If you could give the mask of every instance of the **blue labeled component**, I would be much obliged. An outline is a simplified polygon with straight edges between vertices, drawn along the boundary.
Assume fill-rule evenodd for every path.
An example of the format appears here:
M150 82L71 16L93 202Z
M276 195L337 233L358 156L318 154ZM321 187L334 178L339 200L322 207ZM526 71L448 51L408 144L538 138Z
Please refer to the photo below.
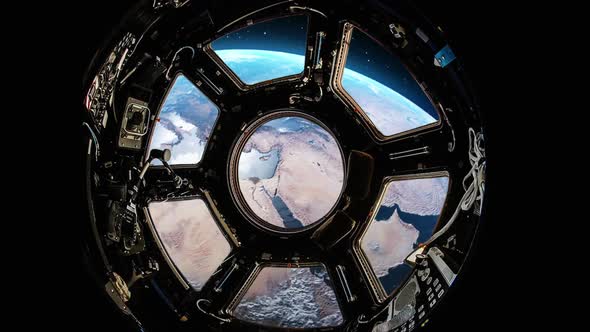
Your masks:
M445 67L454 60L455 60L456 57L449 45L447 43L441 50L436 53L435 58L435 64L439 66L444 68Z

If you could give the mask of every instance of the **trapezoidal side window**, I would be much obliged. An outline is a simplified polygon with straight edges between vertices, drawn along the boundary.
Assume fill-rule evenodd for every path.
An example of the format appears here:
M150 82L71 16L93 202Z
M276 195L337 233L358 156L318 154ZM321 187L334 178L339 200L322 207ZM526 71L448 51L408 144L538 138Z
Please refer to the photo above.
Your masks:
M377 136L382 140L424 127L438 123L440 119L439 115L431 101L399 58L395 54L391 54L369 36L351 24L346 22L338 60L335 66L332 82L335 91L345 102L358 111Z
M296 15L268 20L250 25L227 34L211 42L209 46L212 53L224 63L235 77L239 80L238 85L245 87L276 79L299 75L304 71L307 36L308 17L304 15Z
M343 317L328 272L322 264L314 264L309 266L293 268L286 266L267 266L262 268L233 310L233 315L238 319L266 326L286 328L322 328L340 326L343 322Z
M216 222L204 200L199 198L187 200L177 200L158 202L151 202L148 206L149 214L156 234L165 252L173 264L172 268L181 273L193 289L200 291L205 284L231 252L231 245Z
M198 164L202 159L211 133L219 116L219 108L190 81L180 73L174 80L161 107L150 142L148 153L152 149L170 149L172 154L169 165L177 165ZM153 165L161 165L160 161L154 160Z
M380 200L368 226L360 238L360 247L381 287L377 291L381 299L391 295L397 288L401 286L412 272L412 267L405 263L405 259L418 245L427 241L433 234L446 199L449 182L447 174L417 175L405 178L391 178L383 187Z

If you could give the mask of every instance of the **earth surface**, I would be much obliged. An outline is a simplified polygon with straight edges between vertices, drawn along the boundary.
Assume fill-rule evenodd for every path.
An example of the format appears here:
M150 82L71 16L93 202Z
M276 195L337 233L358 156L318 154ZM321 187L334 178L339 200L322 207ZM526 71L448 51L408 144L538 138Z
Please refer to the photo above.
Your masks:
M293 230L313 224L329 212L338 200L343 186L344 176L344 161L339 147L334 137L319 125L299 116L289 116L270 120L255 130L246 142L240 156L238 166L239 187L242 194L251 210L266 222L281 228Z
M231 247L215 221L204 201L200 199L159 202L151 202L148 207L154 226L165 249L179 271L193 288L199 291L231 251Z
M439 216L444 205L448 188L448 177L443 177L400 180L391 182L385 187L385 192L377 211L361 241L361 247L386 293L390 295L408 277L412 270L410 266L404 263L405 259L419 244L428 240L435 229Z
M263 268L235 309L233 313L237 318L269 326L293 328L317 328L341 325L343 317L327 271L323 265L303 268L269 267Z

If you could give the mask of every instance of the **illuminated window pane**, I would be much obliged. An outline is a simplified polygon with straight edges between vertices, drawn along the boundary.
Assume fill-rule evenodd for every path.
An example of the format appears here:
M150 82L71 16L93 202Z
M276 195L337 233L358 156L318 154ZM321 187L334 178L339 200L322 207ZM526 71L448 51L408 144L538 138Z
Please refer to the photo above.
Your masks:
M357 103L380 133L385 136L389 136L437 122L439 118L438 114L432 104L418 84L397 57L389 53L361 31L354 29L352 33L352 38L347 57L341 84L346 91Z
M165 250L179 271L194 289L199 291L231 251L231 247L215 221L204 201L200 199L160 202L151 202L148 207L152 221Z
M380 206L375 215L361 241L361 246L383 288L387 294L391 294L408 277L412 270L410 266L404 263L404 259L420 244L428 240L433 233L446 198L448 187L448 177L443 177L400 180L391 182L387 185Z
M246 142L240 155L238 165L238 174L240 191L252 212L268 223L284 229L297 229L310 225L324 217L335 205L343 188L344 168L342 155L336 139L321 126L305 118L296 116L287 116L274 119L264 123L256 129Z
M277 19L255 24L228 34L212 42L211 47L215 52L239 78L244 83L250 85L273 79L302 73L304 68L307 34L307 16L299 15Z
M321 265L312 267L301 268L269 267L263 268L235 309L233 313L236 318L268 326L290 328L318 328L342 325L343 319L327 270Z
M219 113L219 108L214 104L184 76L179 75L175 80L162 106L150 144L150 149L169 149L173 152L169 164L173 165L182 164L196 164L201 161L203 154ZM152 164L158 164L157 160Z

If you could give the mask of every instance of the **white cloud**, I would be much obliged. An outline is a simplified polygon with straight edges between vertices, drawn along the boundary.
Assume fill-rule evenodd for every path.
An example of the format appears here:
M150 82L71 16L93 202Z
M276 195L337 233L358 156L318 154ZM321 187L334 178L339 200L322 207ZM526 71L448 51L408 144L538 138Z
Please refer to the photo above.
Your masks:
M172 123L175 127L183 131L184 132L188 132L192 134L196 134L197 128L195 125L187 121L181 116L178 113L174 112L175 113L170 113L163 116L162 117L168 118Z
M157 124L153 135L151 143L151 147L155 148L159 148L163 145L168 145L176 143L179 139L177 135L172 131L164 127L159 124Z

